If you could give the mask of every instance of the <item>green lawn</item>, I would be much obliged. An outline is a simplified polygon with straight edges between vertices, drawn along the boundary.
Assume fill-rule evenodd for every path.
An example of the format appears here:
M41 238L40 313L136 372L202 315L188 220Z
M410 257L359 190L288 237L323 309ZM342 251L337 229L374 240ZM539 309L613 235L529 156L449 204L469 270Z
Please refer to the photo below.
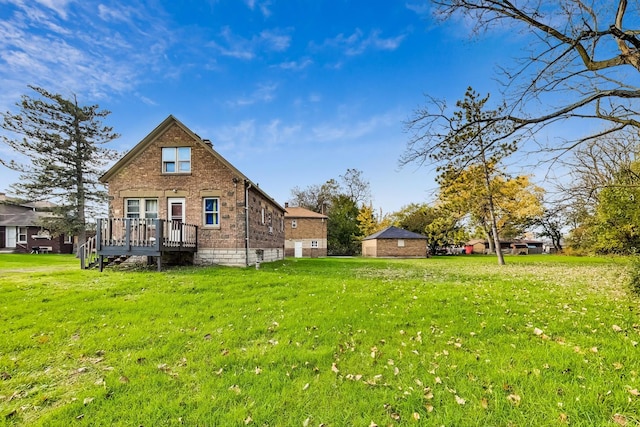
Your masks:
M0 425L57 426L413 426L611 426L640 424L640 328L639 299L629 293L626 282L627 260L544 256L507 257L507 266L498 267L494 258L478 256L440 257L417 260L330 259L296 260L262 264L260 270L222 267L169 269L160 273L143 269L82 271L75 257L51 255L0 255Z

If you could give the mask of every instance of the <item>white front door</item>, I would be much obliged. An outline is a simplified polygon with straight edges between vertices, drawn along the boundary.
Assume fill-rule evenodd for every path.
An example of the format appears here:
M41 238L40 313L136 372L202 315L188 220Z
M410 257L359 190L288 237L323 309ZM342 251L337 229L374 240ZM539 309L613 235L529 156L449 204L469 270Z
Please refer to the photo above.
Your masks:
M182 227L182 225L185 221L185 198L168 198L168 218L167 218L170 222L170 234L168 237L172 240L179 240Z
M298 241L295 241L294 244L294 257L297 258L301 258L303 255L303 246L302 242Z
M7 226L6 229L6 247L9 248L15 248L17 243L17 227L13 226Z

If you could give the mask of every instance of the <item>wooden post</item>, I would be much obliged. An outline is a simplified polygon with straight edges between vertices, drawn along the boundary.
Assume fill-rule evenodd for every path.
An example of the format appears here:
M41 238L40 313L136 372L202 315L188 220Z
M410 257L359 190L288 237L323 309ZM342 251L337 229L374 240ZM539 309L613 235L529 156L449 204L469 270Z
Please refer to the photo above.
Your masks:
M102 249L102 219L97 219L96 230L96 250L99 251Z
M131 219L126 217L125 222L125 238L126 244L125 242L126 251L129 252L131 251Z

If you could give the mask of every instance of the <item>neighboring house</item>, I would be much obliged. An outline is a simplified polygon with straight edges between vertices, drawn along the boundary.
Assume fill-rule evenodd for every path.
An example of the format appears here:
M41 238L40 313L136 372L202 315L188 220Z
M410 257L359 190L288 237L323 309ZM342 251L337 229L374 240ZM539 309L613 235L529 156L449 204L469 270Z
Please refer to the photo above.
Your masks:
M52 206L48 203L37 202L22 204L7 198L4 193L0 193L0 250L5 252L26 253L39 253L43 252L60 253L73 253L73 236L60 235L55 237L47 230L42 227L42 219L51 215L51 213L39 210Z
M99 179L108 186L109 202L109 220L99 220L96 238L97 253L101 256L130 255L156 256L160 269L162 257L176 252L187 256L188 261L198 264L214 264L244 266L258 262L278 260L284 258L284 209L265 192L214 150L210 141L202 139L174 117L170 115Z
M362 242L362 255L366 257L427 257L427 237L423 235L402 229L394 226L391 226L387 228L364 238Z
M501 250L505 253L518 254L538 254L543 253L543 242L535 240L525 240L515 239L513 240L504 240L500 241ZM467 253L482 254L489 253L489 249L490 247L488 241L480 239L474 239L466 243Z
M327 216L301 207L290 207L285 202L285 256L298 258L303 257L323 257L327 255Z

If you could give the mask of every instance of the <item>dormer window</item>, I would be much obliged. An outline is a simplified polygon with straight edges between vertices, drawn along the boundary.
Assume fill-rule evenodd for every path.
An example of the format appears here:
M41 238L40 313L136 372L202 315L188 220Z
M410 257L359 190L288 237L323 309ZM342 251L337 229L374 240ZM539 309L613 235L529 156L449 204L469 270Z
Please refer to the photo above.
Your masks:
M162 147L162 173L191 173L191 147Z

